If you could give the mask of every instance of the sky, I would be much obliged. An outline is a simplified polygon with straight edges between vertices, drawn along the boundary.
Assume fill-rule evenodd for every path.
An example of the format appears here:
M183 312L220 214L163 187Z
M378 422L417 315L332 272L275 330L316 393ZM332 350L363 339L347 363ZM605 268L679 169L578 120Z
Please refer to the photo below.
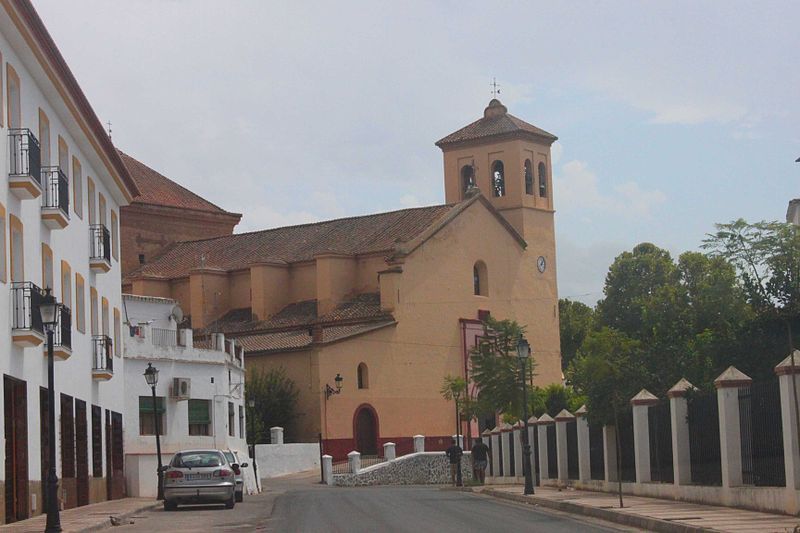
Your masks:
M102 122L111 121L113 141L122 150L227 210L243 213L239 232L444 202L442 156L434 141L483 116L493 77L500 85L500 98L512 114L560 137L553 150L559 295L592 304L600 298L606 273L615 256L643 241L652 242L677 254L697 248L716 223L734 220L784 220L789 199L800 196L800 71L798 67L800 3L793 1L537 2L329 2L126 0L32 0Z

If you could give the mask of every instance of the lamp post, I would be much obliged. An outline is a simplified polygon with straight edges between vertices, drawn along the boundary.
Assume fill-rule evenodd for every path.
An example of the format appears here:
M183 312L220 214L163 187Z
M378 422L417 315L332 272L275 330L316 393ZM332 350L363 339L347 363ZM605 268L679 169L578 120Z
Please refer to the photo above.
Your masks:
M342 393L341 392L343 385L343 379L338 372L334 380L336 388L335 389L326 383L325 390L326 400L330 398L331 395Z
M45 532L61 532L60 517L58 505L58 479L56 473L56 450L54 372L54 355L53 351L54 331L57 325L59 312L61 306L51 294L51 289L47 287L39 307L42 323L46 330L47 340L48 398L48 465L46 495L47 516Z
M157 491L157 500L164 500L163 485L163 469L161 453L159 427L159 415L156 402L156 386L158 382L158 370L149 363L144 373L145 380L152 390L153 410L158 464L157 475L158 482Z
M453 396L455 401L456 427L456 445L460 447L461 436L460 435L460 419L459 404L461 393L460 389L459 391L454 391ZM463 487L463 482L461 466L461 459L462 455L458 455L458 459L456 477L456 486ZM463 455L463 448L462 453Z
M528 409L526 385L526 364L530 356L530 346L528 342L524 337L520 336L517 347L517 354L521 370L522 392L524 425L523 428L523 459L522 464L525 481L524 486L524 495L534 494L534 490L531 473L531 448L529 440L528 427Z

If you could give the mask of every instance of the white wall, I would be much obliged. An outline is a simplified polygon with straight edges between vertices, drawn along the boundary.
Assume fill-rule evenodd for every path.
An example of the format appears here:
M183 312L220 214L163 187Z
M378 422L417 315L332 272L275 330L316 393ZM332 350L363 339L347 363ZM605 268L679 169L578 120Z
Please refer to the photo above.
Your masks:
M255 446L258 474L259 478L263 480L269 478L320 468L319 443L290 443L288 444L261 444Z

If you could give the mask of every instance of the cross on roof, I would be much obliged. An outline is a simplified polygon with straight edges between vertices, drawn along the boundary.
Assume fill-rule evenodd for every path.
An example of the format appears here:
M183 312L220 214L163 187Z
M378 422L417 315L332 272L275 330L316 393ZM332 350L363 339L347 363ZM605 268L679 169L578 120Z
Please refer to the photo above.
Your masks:
M492 88L491 92L493 97L496 98L500 93L500 85L496 82L496 78L493 77L493 80L491 84L490 82L490 87L493 87Z
M107 129L109 137L111 138L112 134L112 127L111 129L112 124L109 120L107 123Z

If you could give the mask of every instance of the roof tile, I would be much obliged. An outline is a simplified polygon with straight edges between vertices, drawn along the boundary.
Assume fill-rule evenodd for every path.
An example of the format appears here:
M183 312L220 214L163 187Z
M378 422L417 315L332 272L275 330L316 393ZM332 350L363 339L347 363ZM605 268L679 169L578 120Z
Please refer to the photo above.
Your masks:
M437 146L452 144L488 137L516 133L526 133L544 137L553 141L557 140L557 137L548 132L507 113L507 109L498 100L493 99L489 104L484 113L484 117L450 134L436 142Z

